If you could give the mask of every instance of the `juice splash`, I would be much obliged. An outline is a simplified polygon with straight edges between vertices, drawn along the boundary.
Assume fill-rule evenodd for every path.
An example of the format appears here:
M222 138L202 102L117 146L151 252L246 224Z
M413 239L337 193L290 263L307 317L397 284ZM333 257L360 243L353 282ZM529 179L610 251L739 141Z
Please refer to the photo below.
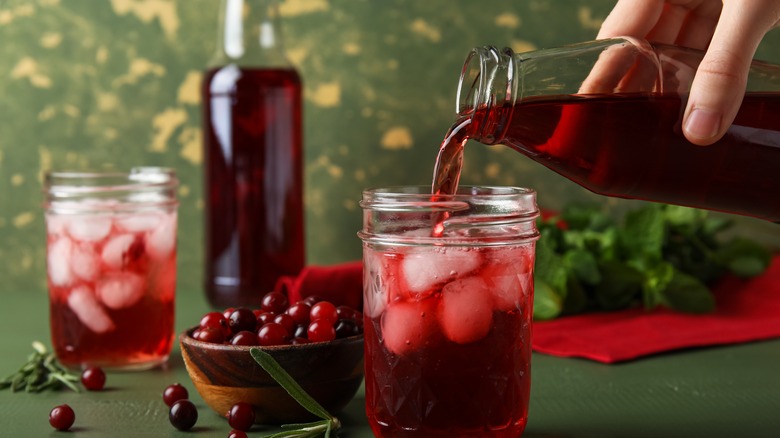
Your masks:
M47 215L47 247L51 337L56 356L64 364L71 367L87 365L123 368L148 368L165 362L171 350L174 336L174 304L176 284L176 213L159 211L124 213L107 211L111 208L103 205L103 214Z
M212 306L259 306L262 295L273 289L279 276L297 274L305 263L302 161L301 82L295 70L248 68L229 65L208 71L204 80L203 97L206 164L206 274L205 287L207 296Z

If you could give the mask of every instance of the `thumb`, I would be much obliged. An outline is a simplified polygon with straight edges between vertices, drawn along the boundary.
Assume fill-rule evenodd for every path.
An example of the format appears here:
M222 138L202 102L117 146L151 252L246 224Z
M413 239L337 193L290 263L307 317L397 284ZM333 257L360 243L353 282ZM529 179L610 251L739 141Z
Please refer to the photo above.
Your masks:
M732 124L741 104L745 92L750 63L761 40L777 19L770 20L771 15L761 5L767 5L762 1L750 2L724 1L723 9L710 45L699 66L692 84L683 122L684 132L687 139L696 145L709 145L720 139Z

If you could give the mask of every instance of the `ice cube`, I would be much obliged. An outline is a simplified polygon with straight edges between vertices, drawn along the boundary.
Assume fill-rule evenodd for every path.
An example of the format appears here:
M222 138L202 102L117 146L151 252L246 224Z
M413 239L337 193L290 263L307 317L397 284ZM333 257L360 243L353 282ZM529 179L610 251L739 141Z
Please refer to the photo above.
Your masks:
M99 334L107 332L115 328L114 324L106 312L97 300L91 289L86 286L78 286L71 291L67 299L68 304L70 308L76 315L81 322L83 324L92 331Z
M99 280L96 287L97 296L103 304L112 309L120 309L129 307L134 305L143 297L145 289L144 280L141 276L134 273L126 272L119 272L110 274Z
M436 312L436 299L430 298L419 301L397 301L389 304L386 308L381 320L382 334L384 344L389 351L398 355L406 354L417 350L436 341L438 332Z
M47 229L47 234L51 237L58 237L62 235L65 231L65 223L62 217L54 214L47 214L45 217Z
M139 214L131 215L119 217L116 221L117 227L122 230L133 233L151 231L162 222L163 218L160 213L141 213Z
M383 267L383 253L375 251L369 249L365 249L364 260L363 281L364 289L364 313L370 318L378 317L383 312L387 302L386 284L385 283L386 279Z
M104 246L101 255L102 260L110 269L122 269L129 261L129 253L132 246L136 240L136 236L132 234L121 234L110 239Z
M162 260L171 255L174 251L176 246L177 216L175 212L162 217L160 224L147 235L146 246L147 250L152 257L158 260Z
M99 269L99 257L93 245L88 243L82 243L73 245L70 262L70 267L73 273L79 278L86 281L91 281L95 279Z
M76 240L90 242L98 242L104 239L109 233L112 227L112 221L110 217L104 216L74 216L69 218L66 223L67 230L71 237Z
M56 286L65 286L71 284L73 280L73 273L71 270L70 261L73 244L68 238L63 236L49 244L47 256L47 262L49 281Z
M449 248L449 249L437 248L431 251L407 254L402 262L402 273L408 292L420 298L428 293L432 293L431 288L436 285L452 279L465 276L477 268L481 262L480 254L474 250Z
M502 311L511 311L521 308L524 298L524 290L520 270L524 269L521 265L509 262L510 263L502 263L490 266L481 272L483 276L490 287L492 293L495 309Z
M493 301L489 285L480 277L469 277L450 282L443 287L439 309L439 322L446 337L452 341L461 344L465 344L477 341L485 337L492 327Z

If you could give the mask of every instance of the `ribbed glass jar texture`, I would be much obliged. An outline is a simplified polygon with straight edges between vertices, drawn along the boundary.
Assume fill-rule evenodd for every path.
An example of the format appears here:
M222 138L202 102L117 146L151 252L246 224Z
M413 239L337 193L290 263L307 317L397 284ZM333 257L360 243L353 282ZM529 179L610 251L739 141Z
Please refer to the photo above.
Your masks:
M534 192L528 189L505 187L460 187L456 194L432 197L429 187L398 187L368 190L363 193L363 229L359 234L363 242L366 391L366 412L374 434L379 437L519 436L525 428L530 387L530 349L535 241L538 237L535 220L538 215Z
M52 342L57 358L67 366L76 368L85 365L91 365L125 369L145 369L164 363L170 354L174 335L174 307L176 283L177 189L178 181L173 169L144 167L125 173L52 172L45 176L45 209L47 237L47 276L50 300L50 323Z

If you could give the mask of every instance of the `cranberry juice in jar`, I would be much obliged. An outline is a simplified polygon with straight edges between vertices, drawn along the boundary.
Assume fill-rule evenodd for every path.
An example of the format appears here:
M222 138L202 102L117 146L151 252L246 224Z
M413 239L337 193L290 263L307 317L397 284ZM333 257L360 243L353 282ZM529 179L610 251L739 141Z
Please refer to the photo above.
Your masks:
M364 299L366 374L366 412L374 434L379 437L448 437L459 436L518 437L525 428L530 390L531 326L533 295L533 272L535 241L539 237L534 223L538 213L533 190L517 188L460 187L455 194L431 196L429 187L366 190L363 197L364 227L360 234L364 248Z
M177 180L173 170L158 168L135 168L129 173L79 173L59 172L47 174L45 211L47 230L47 260L52 344L59 360L68 367L88 365L127 369L146 369L164 363L170 354L174 335L174 304L176 284Z

